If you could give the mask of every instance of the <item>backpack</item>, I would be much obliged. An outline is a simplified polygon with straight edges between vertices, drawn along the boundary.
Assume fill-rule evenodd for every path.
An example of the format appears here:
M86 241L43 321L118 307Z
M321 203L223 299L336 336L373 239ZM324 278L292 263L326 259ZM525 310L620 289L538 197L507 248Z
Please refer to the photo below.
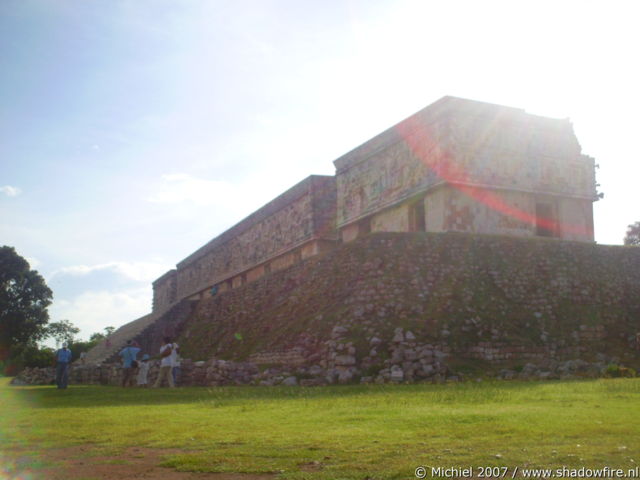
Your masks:
M172 352L172 346L169 346L162 351L161 356L162 357L164 358L170 356Z

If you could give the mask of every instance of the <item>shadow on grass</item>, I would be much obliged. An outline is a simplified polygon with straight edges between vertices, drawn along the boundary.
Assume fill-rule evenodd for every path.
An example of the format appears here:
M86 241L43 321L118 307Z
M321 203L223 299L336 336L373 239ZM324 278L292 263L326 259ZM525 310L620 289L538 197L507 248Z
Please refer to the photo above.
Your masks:
M552 385L556 386L567 385L588 384L598 381L593 379L563 381L520 381L447 384L377 385L356 385L313 387L262 387L240 386L212 387L193 387L153 389L123 388L114 386L72 385L67 390L59 390L51 386L10 386L0 384L0 390L8 389L32 408L44 409L51 408L80 408L155 405L173 405L214 402L222 407L245 403L249 400L259 402L330 398L335 399L351 397L362 397L404 395L413 395L424 396L424 401L432 404L463 403L475 404L482 403L509 402L513 395L531 397L534 391Z

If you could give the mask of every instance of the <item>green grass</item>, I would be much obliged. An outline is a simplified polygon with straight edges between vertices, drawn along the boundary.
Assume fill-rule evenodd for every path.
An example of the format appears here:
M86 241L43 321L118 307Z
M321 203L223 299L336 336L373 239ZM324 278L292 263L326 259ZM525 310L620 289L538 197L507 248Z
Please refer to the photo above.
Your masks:
M181 470L220 472L278 472L282 478L345 479L412 478L416 466L537 466L549 468L591 466L634 467L640 460L640 414L640 379L609 379L567 382L515 382L433 385L359 386L313 388L253 387L197 388L142 390L94 386L73 386L63 392L50 387L8 387L6 379L0 379L0 430L8 445L18 445L31 450L91 443L101 455L114 454L129 446L184 449L182 453L169 456L164 464Z

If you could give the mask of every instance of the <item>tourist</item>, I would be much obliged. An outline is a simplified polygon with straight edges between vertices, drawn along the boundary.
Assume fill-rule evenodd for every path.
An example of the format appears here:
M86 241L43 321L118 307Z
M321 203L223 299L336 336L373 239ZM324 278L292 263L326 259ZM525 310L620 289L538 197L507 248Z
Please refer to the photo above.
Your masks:
M86 362L86 357L87 353L83 351L82 353L81 351L79 358L81 366L82 364L83 366Z
M67 348L67 344L63 342L62 348L56 352L56 383L58 389L66 389L68 382L68 369L70 361L72 356L71 351Z
M136 356L140 352L140 348L132 346L132 340L128 340L127 345L119 354L123 359L123 366L122 387L133 386L133 379L137 366Z
M181 359L179 353L179 347L177 343L173 343L172 358L172 373L174 385L178 385L178 381L180 376L181 370Z
M170 337L165 337L163 346L160 349L160 355L161 359L160 366L160 370L156 381L154 385L154 389L160 387L165 376L170 387L173 388L175 385L173 380L172 369L173 365L172 360L173 344Z
M148 383L148 373L150 366L150 361L149 363L150 358L148 354L144 354L139 365L137 377L137 385L140 387L147 387Z

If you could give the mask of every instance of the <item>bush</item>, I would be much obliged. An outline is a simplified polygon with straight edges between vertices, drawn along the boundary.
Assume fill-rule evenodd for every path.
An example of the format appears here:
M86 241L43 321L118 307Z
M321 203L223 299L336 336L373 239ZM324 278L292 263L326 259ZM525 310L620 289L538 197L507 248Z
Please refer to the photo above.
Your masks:
M46 347L40 348L35 345L27 345L25 346L17 346L12 349L10 356L0 367L4 375L11 376L16 375L26 367L35 368L47 367L53 365L55 352L53 349Z
M101 341L100 339L94 339L86 342L80 341L74 341L68 346L72 353L72 362L79 358L82 352L87 352Z
M616 364L609 364L604 372L606 377L615 378L628 377L626 378L636 377L636 372L633 368L623 367Z

